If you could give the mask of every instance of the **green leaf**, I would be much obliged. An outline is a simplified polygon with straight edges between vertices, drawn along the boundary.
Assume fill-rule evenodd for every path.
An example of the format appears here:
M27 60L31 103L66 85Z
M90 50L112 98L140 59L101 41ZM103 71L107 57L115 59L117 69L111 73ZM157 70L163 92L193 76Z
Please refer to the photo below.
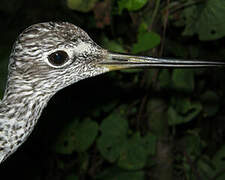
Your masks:
M188 133L182 140L185 150L185 151L187 154L188 155L184 156L184 164L183 162L184 169L186 172L187 179L195 180L196 179L196 180L199 178L196 178L194 173L193 174L192 165L190 165L190 161L195 162L196 165L197 163L197 167L196 167L201 177L205 177L202 179L209 179L206 177L212 177L213 171L210 164L207 162L211 162L210 161L208 157L203 155L204 148L206 147L206 143L203 141L199 135L199 130L189 130Z
M185 143L185 147L186 151L187 152L189 156L197 158L195 157L197 157L202 154L203 149L205 146L205 145L204 141L202 141L197 131L191 130L193 131L189 131L189 134L184 138L183 142Z
M172 74L172 82L173 88L181 91L188 92L192 92L194 88L194 74L193 70L189 69L175 69Z
M137 133L128 138L128 123L124 117L124 110L125 106L120 106L120 112L116 111L104 119L101 125L101 133L102 135L98 138L97 143L97 147L104 158L111 163L117 161L118 166L124 169L133 170L139 169L143 167L146 163L147 155L151 155L155 154L156 144L156 137L150 133L143 137L141 137L139 133Z
M216 179L221 180L225 179L225 175L224 171L225 167L225 145L224 145L218 150L220 151L217 151L212 160L213 163L216 169L216 173L214 174L220 173L218 172L223 172L220 177Z
M215 174L215 172L213 168L211 162L210 164L210 160L208 156L203 155L201 156L199 158L199 156L194 159L192 157L192 162L195 162L195 167L199 174L199 178L200 177L203 179L214 179L213 177ZM199 180L199 179L196 175L193 170L193 166L191 165L190 164L189 160L186 159L188 158L185 158L184 163L184 169L186 172L186 179L191 180ZM188 146L189 145L185 146L188 147ZM191 158L190 155L189 158ZM197 163L196 161L197 159Z
M211 165L211 164L212 163L205 161L206 157L209 162L208 156L207 158L206 156L205 159L201 158L201 159L198 160L197 165L198 168L201 173L201 177L203 177L203 179L214 179L213 177L215 174L215 172ZM224 178L223 179L217 178L215 179L218 180L224 180ZM224 177L225 177L224 175L223 178ZM197 178L195 179L197 180Z
M148 27L149 25L144 21L139 25L138 29L138 33L143 33L148 32Z
M75 130L74 134L75 138L76 138L74 142L74 146L75 150L79 152L83 152L87 150L93 143L94 142L96 137L98 133L98 124L95 122L88 119L78 124L77 128Z
M142 138L142 141L143 147L148 155L155 155L156 151L156 149L157 137L151 133L148 133L147 135Z
M93 143L97 135L98 131L98 124L95 122L88 119L80 123L76 120L69 124L64 129L59 136L55 146L55 151L62 154L70 154L75 151L79 152L83 152L87 150Z
M208 0L201 3L194 3L196 1L192 0L188 0L189 4L193 3L195 4L187 7L189 8L185 8L182 15L185 20L185 29L183 33L183 35L191 35L198 34L200 40L214 40L222 37L225 36L225 25L224 21L225 17L224 11L225 13L225 1L223 0Z
M118 166L124 169L133 170L135 170L140 169L144 167L146 162L148 153L147 152L143 145L143 141L141 138L139 133L137 133L123 145L122 151L121 151L119 160L118 161Z
M122 146L126 141L126 137L128 129L128 124L126 120L120 113L114 112L104 119L101 125L101 131L102 135L100 137L97 142L97 146L102 156L110 162L112 162L116 161L120 154Z
M175 109L173 107L169 107L168 112L168 124L170 125L174 125L181 124L185 122L185 119L177 113Z
M164 70L160 71L159 78L159 84L161 88L169 88L171 84L171 76L168 69L162 69Z
M189 99L175 99L175 105L170 106L168 109L168 121L169 125L175 125L184 123L188 122L192 120L201 112L202 108L201 104L197 102L192 103Z
M123 9L127 9L129 11L135 11L140 9L149 1L147 0L118 0L119 12L120 13L121 13Z
M67 5L70 9L82 12L87 12L93 9L97 0L67 0Z
M126 52L122 45L122 43L117 42L119 41L114 40L110 40L106 37L105 36L102 40L102 46L111 51L115 52L124 53Z
M151 49L154 48L160 44L160 37L157 33L151 32L145 32L143 33L139 33L138 36L138 42L133 45L132 52L134 53L138 53L146 51Z

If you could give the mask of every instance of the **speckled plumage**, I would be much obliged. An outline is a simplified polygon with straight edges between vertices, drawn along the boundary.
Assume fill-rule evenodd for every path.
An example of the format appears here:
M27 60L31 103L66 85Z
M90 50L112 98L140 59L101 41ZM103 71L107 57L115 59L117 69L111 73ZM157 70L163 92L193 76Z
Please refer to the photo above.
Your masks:
M23 143L32 131L36 123L48 101L56 92L65 87L80 80L109 71L107 68L98 67L91 61L97 61L101 59L106 55L106 51L101 48L91 40L87 33L72 24L63 22L57 23L51 22L32 25L26 29L19 36L14 45L9 59L8 76L7 84L4 96L0 104L0 163L6 159L11 154ZM69 59L64 65L59 67L53 65L48 62L48 55L58 50L62 50L68 53Z

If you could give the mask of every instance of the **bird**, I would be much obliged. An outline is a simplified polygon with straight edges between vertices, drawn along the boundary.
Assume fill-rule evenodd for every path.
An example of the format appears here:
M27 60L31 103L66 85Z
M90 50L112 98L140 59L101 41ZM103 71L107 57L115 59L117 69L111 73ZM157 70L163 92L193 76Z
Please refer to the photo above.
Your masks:
M11 53L9 57L8 76L4 95L0 103L0 164L12 154L24 143L34 128L43 110L52 96L62 89L81 80L105 73L111 71L132 68L150 68L155 67L160 68L167 68L172 67L176 68L185 67L189 68L198 67L217 67L224 66L225 62L217 61L179 60L157 58L117 53L111 52L101 47L94 42L84 30L68 22L45 22L32 25L24 30L18 37L13 45Z

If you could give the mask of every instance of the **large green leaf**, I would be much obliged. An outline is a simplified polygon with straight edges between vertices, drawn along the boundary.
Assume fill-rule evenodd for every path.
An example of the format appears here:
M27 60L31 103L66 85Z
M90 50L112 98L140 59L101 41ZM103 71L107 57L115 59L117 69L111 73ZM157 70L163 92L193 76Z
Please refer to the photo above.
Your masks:
M225 179L225 171L224 173L225 165L225 145L224 145L219 149L220 150L216 152L212 160L213 164L215 168L216 173L214 174L218 174L220 171L221 175L219 176L220 177L216 179L221 180Z
M104 119L102 123L100 128L102 133L101 137L99 138L97 142L97 146L100 152L104 158L111 162L112 162L116 161L120 154L122 146L126 141L126 137L128 129L128 124L125 118L120 114L115 112L116 113L113 113Z
M193 131L189 131L188 135L184 137L183 142L184 142L186 147L185 146L186 152L187 152L189 156L194 157L192 156L197 157L202 154L203 149L205 146L205 142L202 140L201 139L198 132L196 131L198 130L191 130Z
M162 69L164 70L160 71L159 76L159 84L161 88L169 88L171 85L171 77L170 73L168 69Z
M157 33L151 32L145 32L143 33L139 33L138 36L138 42L133 45L132 52L134 53L138 53L146 51L151 49L154 48L160 44L160 37Z
M107 49L114 52L124 53L126 52L122 45L122 43L118 41L114 40L110 40L106 37L105 36L102 40L102 46Z
M201 152L199 152L193 156L194 155L192 151L188 152L193 154L188 154L192 157L193 161L195 161L198 157L197 165L197 169L199 173L203 179L209 179L224 180L225 178L225 171L224 173L225 165L225 146L223 146L219 149L220 150L216 152L211 160L210 159L209 157L205 155L199 156ZM191 178L188 179L197 179L195 180L199 179L195 177L188 163L185 163L185 168L187 172L187 176ZM186 150L191 149L188 147L192 147L193 145L194 144L198 146L197 148L198 150L200 146L200 142L196 142L194 139L190 139L190 142L185 146L189 149ZM194 156L196 159L193 159Z
M139 133L137 133L133 135L133 137L128 140L123 146L122 150L120 154L120 157L118 161L118 166L124 169L133 170L135 170L140 169L144 167L146 163L147 157L149 154L153 154L155 153L156 143L156 137L150 134L144 138L141 137Z
M101 125L101 133L102 135L98 138L97 142L97 146L101 154L107 161L111 162L117 162L118 166L124 169L133 170L139 169L144 167L146 163L147 156L155 154L156 142L156 137L152 134L148 133L146 136L140 137L140 133L130 134L130 139L128 136L128 123L125 118L122 106L121 107L122 111L118 112L116 111L114 112L104 119Z
M95 139L97 135L98 131L98 124L95 122L88 119L81 122L79 124L78 120L75 120L71 123L66 126L59 136L55 146L55 151L59 153L66 154L70 154L75 151L79 152L83 152L85 151L91 146Z
M175 69L172 74L172 85L174 89L181 91L188 92L192 92L194 88L194 74L193 70L189 69Z
M146 136L142 137L142 143L143 147L148 155L155 155L156 151L156 149L157 137L151 133L148 133Z
M223 0L208 0L206 1L202 1L202 3L196 3L193 5L187 7L189 8L185 8L183 12L183 19L185 19L185 29L183 33L183 35L191 35L198 34L200 40L214 40L222 37L225 36L225 25L224 21L225 17L225 1ZM189 3L196 2L193 0L189 0Z
M135 11L140 9L149 1L147 0L118 0L119 12L120 12L124 9L126 9L130 11Z
M201 104L197 102L192 102L188 99L181 98L179 99L174 99L174 104L169 107L168 110L168 121L169 125L175 125L184 123L188 122L192 120L201 112L202 108Z
M197 165L198 171L200 171L201 177L204 179L214 179L213 177L215 176L215 172L211 165L210 160L207 155L206 157L205 155L205 158L203 155L204 158L198 160ZM224 176L223 175L223 179L217 178L215 179L218 180L224 180ZM198 178L194 177L196 178L192 178L198 180Z

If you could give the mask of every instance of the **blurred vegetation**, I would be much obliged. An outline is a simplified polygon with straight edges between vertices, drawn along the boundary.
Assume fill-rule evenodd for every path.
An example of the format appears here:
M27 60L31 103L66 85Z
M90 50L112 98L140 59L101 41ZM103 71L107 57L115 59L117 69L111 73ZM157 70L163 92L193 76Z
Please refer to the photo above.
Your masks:
M57 180L96 179L102 180L123 179L139 180L146 179L168 180L172 179L199 180L220 180L225 179L225 113L223 108L225 101L224 69L146 69L144 70L128 70L113 72L79 82L61 91L53 97L44 111L32 135L22 147L6 161L0 165L0 178L4 179L43 180L52 179ZM26 27L32 24L45 21L68 21L81 27L100 45L112 51L160 57L167 57L187 59L225 60L225 0L219 0L79 0L41 0L37 1L21 0L2 0L0 8L0 93L2 98L7 72L7 65L11 47L18 34Z

